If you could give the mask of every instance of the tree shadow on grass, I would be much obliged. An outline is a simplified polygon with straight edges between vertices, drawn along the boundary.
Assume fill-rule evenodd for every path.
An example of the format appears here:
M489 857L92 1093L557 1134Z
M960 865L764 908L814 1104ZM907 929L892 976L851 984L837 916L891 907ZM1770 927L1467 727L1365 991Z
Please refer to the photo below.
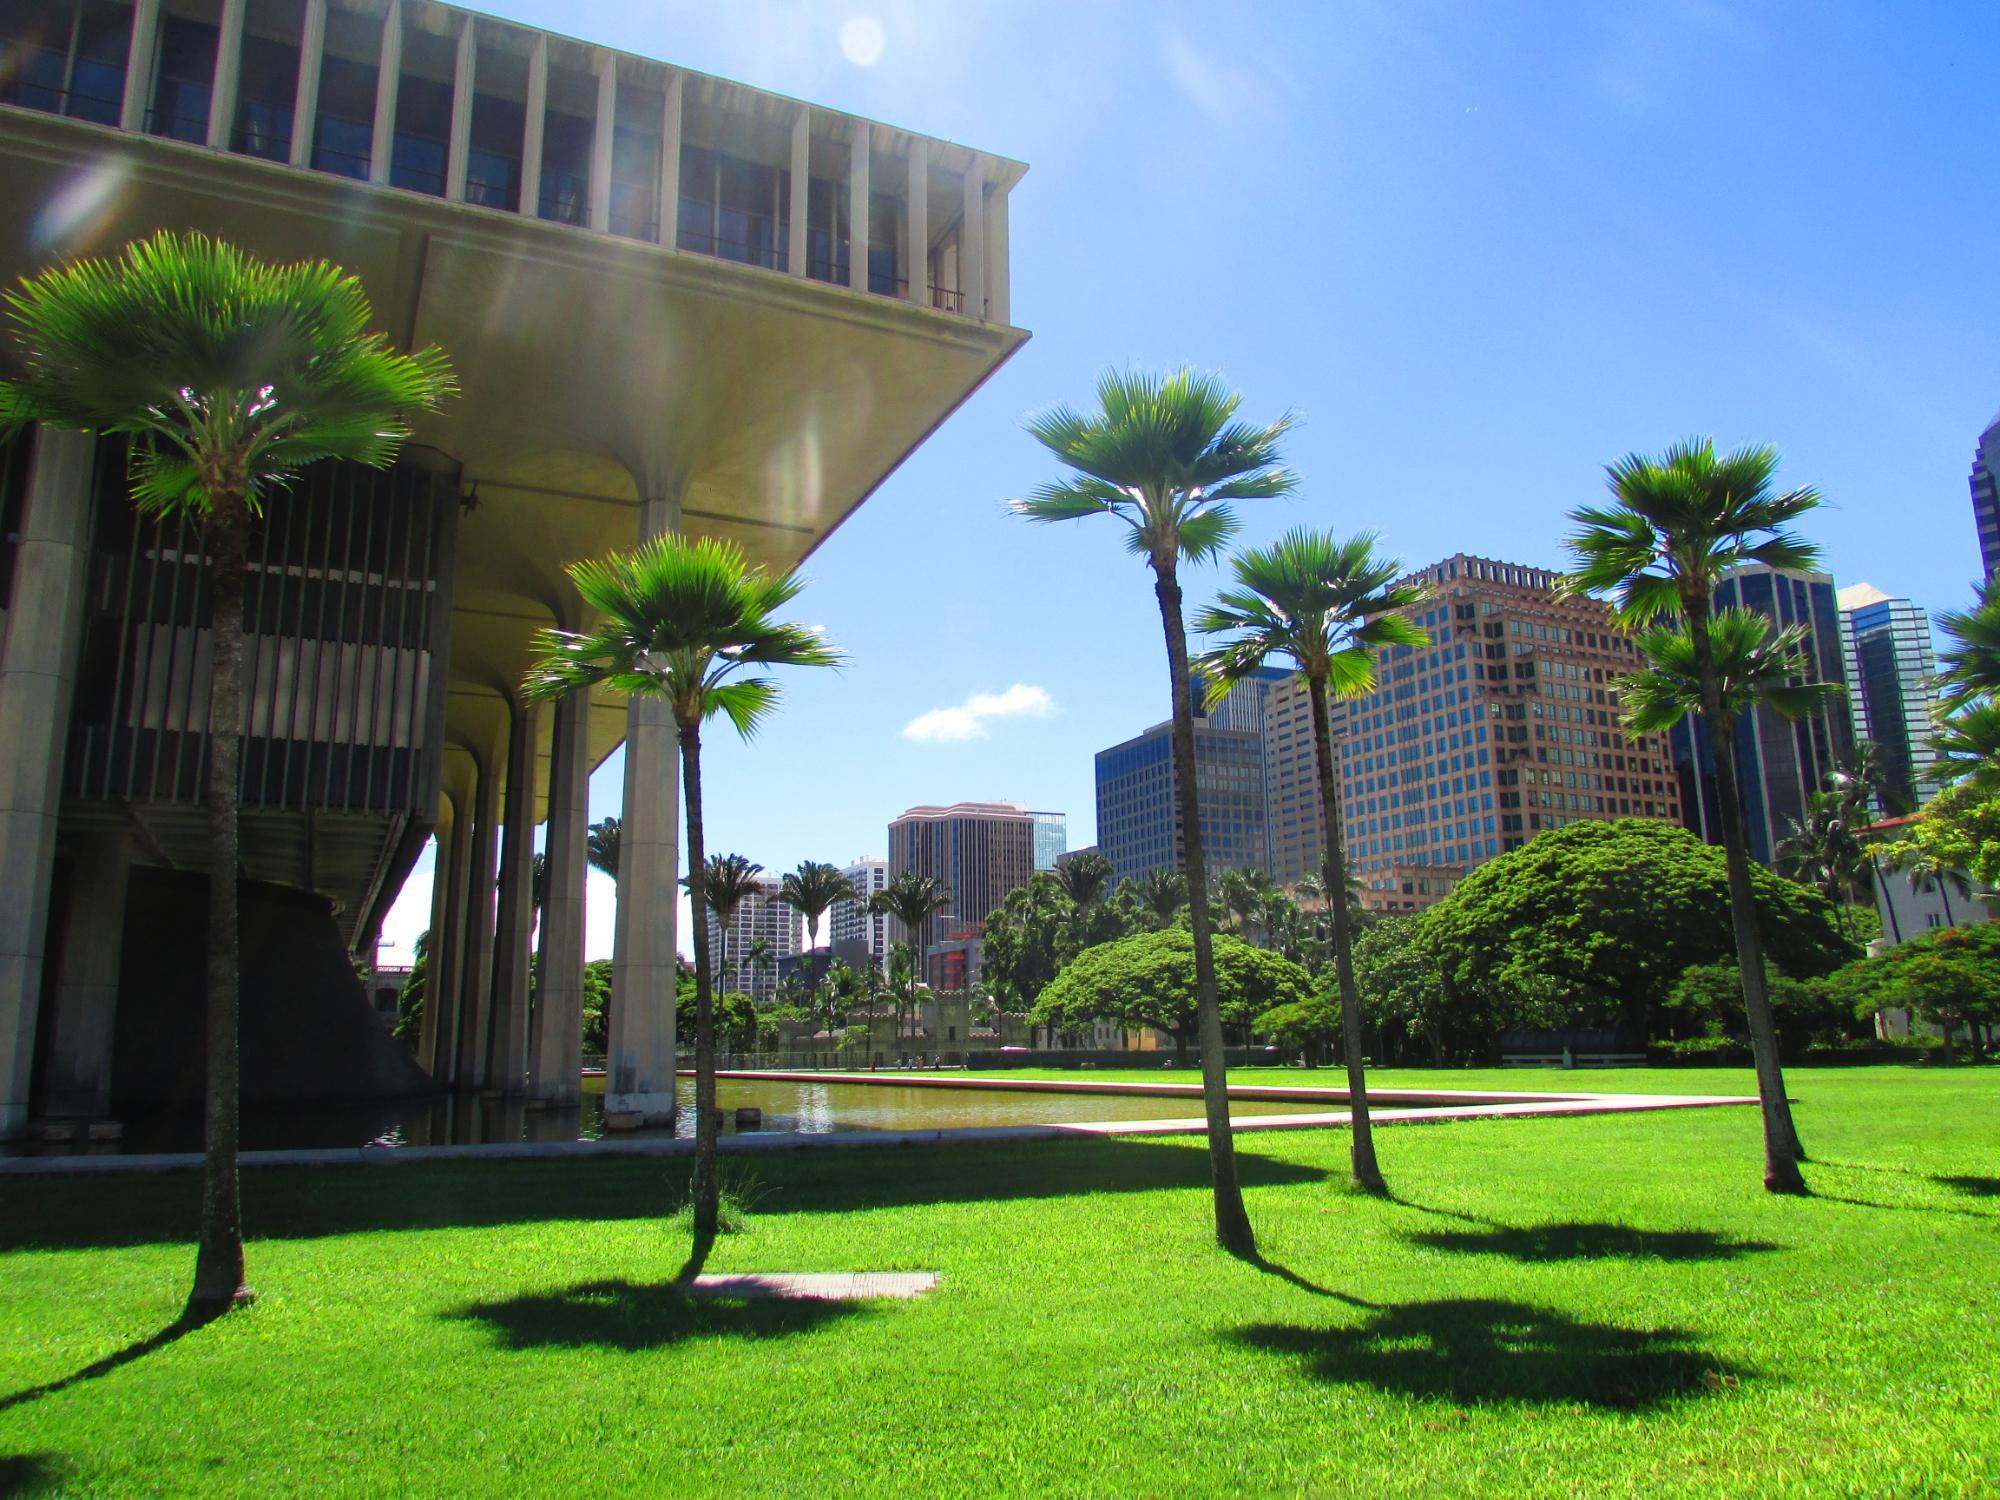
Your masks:
M1932 1178L1936 1182L1975 1197L2000 1197L2000 1177L1965 1175L1939 1175Z
M472 1304L446 1316L485 1323L504 1347L513 1350L589 1347L635 1353L701 1338L772 1339L800 1333L863 1313L860 1303L811 1298L690 1296L677 1284L636 1284L622 1279L574 1285L554 1292Z
M1602 1222L1570 1221L1526 1226L1491 1223L1478 1230L1430 1230L1407 1234L1406 1239L1421 1247L1455 1253L1500 1255L1526 1264L1579 1260L1657 1260L1675 1262L1719 1261L1783 1248L1770 1241L1736 1239L1704 1229L1652 1230Z
M51 1494L66 1477L66 1466L58 1456L53 1454L0 1454L0 1500Z
M1248 1347L1297 1359L1310 1379L1331 1383L1360 1383L1388 1393L1469 1403L1579 1404L1606 1409L1639 1410L1733 1387L1744 1373L1704 1350L1687 1331L1669 1328L1637 1330L1579 1321L1554 1310L1498 1299L1458 1299L1379 1305L1344 1296L1339 1299L1369 1311L1357 1326L1324 1327L1271 1323L1231 1331L1227 1337Z
M212 1309L196 1313L184 1313L172 1322L146 1338L128 1345L60 1378L13 1392L0 1398L0 1412L4 1412L82 1383L99 1378L173 1343L216 1319L221 1313ZM9 1492L0 1488L0 1496Z

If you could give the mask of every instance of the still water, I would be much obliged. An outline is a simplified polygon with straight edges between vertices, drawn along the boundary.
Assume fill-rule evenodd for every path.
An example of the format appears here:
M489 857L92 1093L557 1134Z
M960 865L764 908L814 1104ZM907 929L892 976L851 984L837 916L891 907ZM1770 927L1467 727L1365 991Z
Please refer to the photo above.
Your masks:
M1200 1097L1073 1094L761 1080L718 1079L718 1102L725 1113L723 1133L739 1134L734 1111L749 1105L762 1111L761 1132L812 1134L1199 1117ZM443 1097L276 1110L245 1106L242 1144L244 1150L454 1144L592 1139L602 1136L603 1094L591 1091L578 1109L533 1111L517 1101ZM202 1122L198 1105L182 1110L125 1116L125 1140L113 1145L35 1146L36 1151L162 1152L200 1150ZM1339 1104L1232 1100L1232 1115L1257 1115L1320 1112ZM649 1135L693 1134L693 1080L681 1079L677 1125L621 1134Z

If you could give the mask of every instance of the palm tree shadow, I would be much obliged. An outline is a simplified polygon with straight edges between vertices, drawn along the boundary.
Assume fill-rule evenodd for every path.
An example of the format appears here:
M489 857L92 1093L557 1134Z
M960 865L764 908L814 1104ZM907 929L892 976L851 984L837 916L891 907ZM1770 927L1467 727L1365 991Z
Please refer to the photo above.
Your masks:
M1736 1239L1704 1229L1649 1230L1623 1225L1582 1220L1523 1226L1492 1223L1480 1230L1428 1230L1405 1235L1411 1243L1429 1249L1466 1254L1496 1254L1524 1263L1584 1260L1657 1260L1673 1262L1718 1261L1783 1248L1770 1241Z
M2000 1196L2000 1177L1963 1175L1935 1175L1932 1180L1966 1194L1978 1197L1991 1197Z
M1703 1350L1691 1334L1674 1328L1634 1329L1579 1321L1553 1310L1499 1299L1447 1299L1376 1306L1360 1324L1338 1328L1270 1323L1230 1331L1226 1337L1251 1348L1296 1358L1309 1378L1326 1383L1364 1383L1384 1392L1467 1403L1581 1404L1606 1409L1640 1410L1734 1386L1744 1373Z
M82 1383L99 1378L171 1344L222 1315L217 1309L199 1312L186 1312L153 1334L101 1358L61 1378L19 1390L0 1398L0 1412L4 1412ZM8 1472L0 1467L0 1479ZM0 1495L10 1493L0 1488Z
M502 1346L511 1350L594 1347L632 1353L704 1338L770 1339L801 1333L864 1312L861 1304L817 1298L690 1296L679 1283L637 1284L622 1279L580 1284L553 1292L471 1304L444 1316L486 1323Z
M54 1454L0 1454L0 1500L9 1500L52 1493L66 1476L65 1465Z

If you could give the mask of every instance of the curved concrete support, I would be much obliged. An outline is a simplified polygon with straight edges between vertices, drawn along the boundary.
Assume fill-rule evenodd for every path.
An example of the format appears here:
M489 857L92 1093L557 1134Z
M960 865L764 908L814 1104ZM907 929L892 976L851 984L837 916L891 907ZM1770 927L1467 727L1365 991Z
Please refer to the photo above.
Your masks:
M498 877L498 905L491 1009L494 1020L488 1051L488 1081L507 1094L520 1094L526 1082L530 976L529 953L533 920L532 881L537 713L534 704L512 703Z
M545 845L547 864L540 926L536 1001L532 1018L528 1089L530 1096L558 1105L577 1105L580 1100L589 743L589 707L586 695L574 695L555 705Z
M457 1061L452 1081L460 1089L482 1089L487 1083L486 1063L491 1016L488 1002L493 964L497 867L498 777L491 752L480 758L477 787L472 802L472 828L462 907L464 930L455 1041Z
M455 872L461 867L468 847L454 796L441 793L434 835L431 915L427 943L425 1001L416 1060L440 1083L447 1081L448 1068L438 1046L441 1019L445 1036L452 1035L451 1016L457 969L458 912L462 906L462 882L455 887Z

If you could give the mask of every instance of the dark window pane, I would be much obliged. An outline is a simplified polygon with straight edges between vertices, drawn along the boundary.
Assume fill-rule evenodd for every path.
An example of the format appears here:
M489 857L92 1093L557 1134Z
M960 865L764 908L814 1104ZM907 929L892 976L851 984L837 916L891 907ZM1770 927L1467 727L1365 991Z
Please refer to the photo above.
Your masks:
M76 55L72 69L67 113L74 117L114 126L120 119L129 45L130 10L86 0L79 22Z
M293 133L293 114L299 61L297 48L259 36L244 36L236 120L231 145L238 152L280 162L289 158Z
M511 100L474 93L466 197L467 201L509 211L518 209L520 200L520 154L523 142L525 115L524 105Z
M150 133L196 143L205 142L217 35L215 27L168 15L161 22L158 65Z
M552 111L547 114L544 135L544 157L540 188L540 217L581 226L587 221L589 206L589 176L593 129L593 121Z
M452 85L403 73L399 83L389 182L398 187L440 196L444 193L452 101Z
M376 69L370 65L328 55L323 62L314 140L312 164L316 169L362 180L368 178L372 148Z

